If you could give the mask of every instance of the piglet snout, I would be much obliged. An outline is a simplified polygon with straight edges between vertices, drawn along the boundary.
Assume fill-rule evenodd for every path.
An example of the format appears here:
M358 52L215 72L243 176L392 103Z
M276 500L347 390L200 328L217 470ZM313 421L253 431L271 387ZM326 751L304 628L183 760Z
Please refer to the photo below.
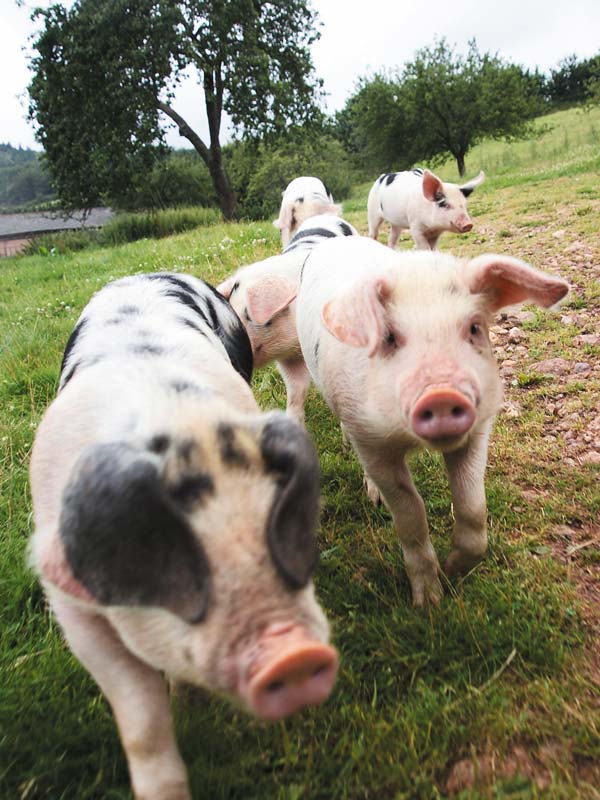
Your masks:
M452 439L460 437L469 431L475 420L475 409L469 398L461 392L449 387L432 389L424 392L414 406L411 416L411 425L414 433L422 439L432 442L437 440Z
M264 719L277 720L287 717L305 706L319 704L328 697L334 684L337 671L338 659L336 651L330 646L314 641L306 641L278 654L253 677L248 687L248 703L251 711Z

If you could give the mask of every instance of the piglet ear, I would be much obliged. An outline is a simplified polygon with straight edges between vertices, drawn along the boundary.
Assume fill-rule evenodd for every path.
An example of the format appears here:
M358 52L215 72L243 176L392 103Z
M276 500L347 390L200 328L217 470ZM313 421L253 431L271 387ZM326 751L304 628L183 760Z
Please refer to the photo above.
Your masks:
M331 214L337 216L341 216L342 212L342 205L332 203L324 206L320 213L325 214Z
M378 276L356 284L347 291L327 302L322 309L322 320L328 331L340 341L348 345L359 348L366 348L369 356L374 355L383 340L385 328L385 307L393 292L393 283L387 276Z
M443 182L433 173L429 170L425 169L423 172L422 183L422 190L425 198L430 201L434 201L436 198L436 194L443 191Z
M190 623L200 622L207 612L211 584L209 563L201 544L161 483L158 458L121 443L93 445L85 450L76 463L64 493L60 522L60 534L67 562L74 577L99 604L110 606L157 606L165 608Z
M307 584L317 565L319 556L314 533L317 526L320 496L318 459L312 442L304 430L295 422L283 413L273 413L262 430L260 445L266 469L273 474L277 482L277 487L267 524L267 539L270 552L277 570L287 585L293 589L301 589Z
M230 277L218 285L216 289L224 298L228 300L235 284L235 276Z
M462 194L467 198L473 191L473 190L485 180L485 174L482 169L477 177L459 187Z
M568 294L568 284L563 280L540 271L517 259L498 255L483 255L469 261L466 268L468 284L471 292L485 296L490 310L495 312L504 307L524 302L532 302L548 309Z
M291 229L294 222L294 205L291 201L286 203L282 203L278 219L273 222L273 225L277 228L281 230Z
M297 295L297 287L286 278L277 276L267 276L248 288L246 293L248 314L253 322L262 325L270 321L273 317L291 304Z

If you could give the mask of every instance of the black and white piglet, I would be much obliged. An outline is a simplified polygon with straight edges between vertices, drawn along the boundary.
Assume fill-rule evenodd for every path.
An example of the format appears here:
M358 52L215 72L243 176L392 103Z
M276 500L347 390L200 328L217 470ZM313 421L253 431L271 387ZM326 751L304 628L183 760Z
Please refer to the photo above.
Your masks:
M315 450L303 430L282 413L260 414L248 385L253 365L247 333L229 304L207 284L188 276L158 273L128 277L111 283L95 295L84 310L67 345L58 394L40 424L33 449L31 473L35 526L30 555L71 649L96 680L113 708L128 761L135 796L147 800L190 798L186 771L176 746L162 671L174 679L207 687L234 698L262 718L277 719L328 697L334 681L338 657L328 642L328 624L314 594L311 576L318 560L314 534L318 511L319 479Z

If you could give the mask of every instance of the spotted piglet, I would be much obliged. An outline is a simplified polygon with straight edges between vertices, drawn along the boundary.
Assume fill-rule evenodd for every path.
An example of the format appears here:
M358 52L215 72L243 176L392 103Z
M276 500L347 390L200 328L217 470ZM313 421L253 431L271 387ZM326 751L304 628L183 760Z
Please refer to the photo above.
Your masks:
M453 547L444 568L448 575L467 571L484 555L487 542L484 480L489 432L501 400L501 386L488 335L488 326L500 308L528 301L547 308L563 298L569 289L563 280L545 274L516 259L499 255L484 255L468 260L434 252L394 252L369 238L358 237L328 241L312 252L305 265L297 303L298 334L305 361L314 381L341 422L371 482L369 491L374 500L380 492L390 510L400 539L415 604L440 601L439 563L430 541L424 505L414 485L404 456L412 449L424 447L443 453L449 478L454 514Z
M35 524L30 556L71 649L96 680L113 708L128 763L135 796L144 800L189 799L187 775L175 742L163 672L172 679L216 690L262 718L281 719L304 706L323 702L332 690L338 657L328 642L328 623L315 598L311 577L318 559L315 537L319 497L318 465L314 449L301 427L281 413L260 414L249 388L253 360L247 334L230 305L212 288L198 279L167 273L131 276L111 283L94 296L82 314L66 347L58 394L39 426L32 455L31 476Z
M300 423L304 425L304 407L310 384L310 377L303 360L297 335L295 317L295 302L303 263L314 248L331 238L358 235L356 229L342 218L329 214L313 216L301 224L283 253L241 268L217 287L218 291L230 301L246 328L252 345L255 366L260 367L275 360L286 385L287 401L287 412Z
M377 179L370 191L368 199L368 216L369 236L377 240L380 225L385 219L391 225L388 242L389 247L395 248L401 229L409 229L417 249L436 249L438 240L444 231L452 231L456 233L465 233L471 230L473 225L466 208L466 199L485 178L483 170L474 179L462 185L443 182L433 173L426 169L415 169L411 171L383 174Z
M272 224L281 231L283 248L287 246L301 224L308 219L315 216L325 214L331 214L340 215L341 207L333 203L333 198L330 191L319 178L308 176L302 176L292 180L282 194L282 201L278 218Z

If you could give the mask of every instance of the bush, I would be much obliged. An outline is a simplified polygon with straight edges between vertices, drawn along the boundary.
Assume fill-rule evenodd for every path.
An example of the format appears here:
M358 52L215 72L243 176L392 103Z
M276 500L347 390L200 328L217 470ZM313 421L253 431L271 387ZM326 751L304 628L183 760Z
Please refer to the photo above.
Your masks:
M115 216L102 229L80 229L46 234L36 237L23 251L23 255L52 255L78 251L92 247L110 246L135 241L142 238L160 238L195 228L215 224L221 220L220 212L215 208L189 207L139 213L126 213Z
M339 141L324 134L307 141L285 141L274 146L248 143L238 143L229 147L226 152L226 167L237 198L237 217L262 220L278 213L282 192L293 178L303 175L311 175L322 179L332 193L335 201L341 200L347 196L357 177L350 158Z

